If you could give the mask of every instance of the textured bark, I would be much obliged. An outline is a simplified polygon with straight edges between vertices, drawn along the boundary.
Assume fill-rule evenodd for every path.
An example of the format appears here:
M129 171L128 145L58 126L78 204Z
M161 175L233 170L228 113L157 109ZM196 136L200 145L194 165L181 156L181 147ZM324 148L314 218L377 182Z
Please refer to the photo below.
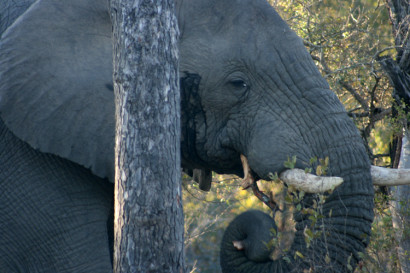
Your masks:
M386 0L390 11L390 19L392 23L392 29L395 40L395 44L397 47L397 62L404 72L410 73L410 35L409 31L410 21L410 4L409 0Z
M394 88L393 96L396 104L393 108L393 117L397 117L403 121L403 126L408 127L410 121L406 121L403 114L408 115L410 108L410 13L410 4L409 0L386 0L390 13L389 13L392 24L392 30L395 40L396 52L397 50L396 61L389 57L383 58L380 62ZM396 237L398 244L398 254L402 272L410 272L410 262L409 258L410 248L410 242L408 226L410 222L410 216L409 212L410 206L409 200L410 186L405 186L395 187L391 189L391 193L392 197L391 208L393 216L393 225L396 230ZM404 138L401 153L399 168L409 168L410 166L408 155L409 149L408 144L404 144ZM393 166L397 166L395 158L399 158L397 154L401 152L399 146L392 152ZM400 146L400 136L393 141ZM401 108L403 112L400 114L397 108Z
M391 193L393 196L393 200L391 203L392 212L393 216L393 227L396 233L395 234L399 246L398 248L398 252L401 269L402 272L410 272L410 262L409 258L410 256L409 252L410 248L410 186L397 186L391 188ZM408 137L405 135L403 138L400 160L399 168L403 168L410 169L410 145Z
M178 79L177 21L174 12L174 4L172 0L155 1L151 0L112 0L111 9L114 28L114 86L116 101L116 163L114 268L114 272L183 272L183 224L182 201L180 181L180 115Z

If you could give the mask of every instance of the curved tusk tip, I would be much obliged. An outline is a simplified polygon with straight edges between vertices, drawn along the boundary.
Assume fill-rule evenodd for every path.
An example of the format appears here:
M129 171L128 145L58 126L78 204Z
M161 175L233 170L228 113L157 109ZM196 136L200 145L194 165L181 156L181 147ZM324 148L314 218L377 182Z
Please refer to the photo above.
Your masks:
M289 185L294 187L299 190L309 193L322 193L327 191L334 190L338 186L343 183L343 178L339 177L332 177L318 176L308 173L303 170L299 169L290 169L283 172L279 176L282 181Z

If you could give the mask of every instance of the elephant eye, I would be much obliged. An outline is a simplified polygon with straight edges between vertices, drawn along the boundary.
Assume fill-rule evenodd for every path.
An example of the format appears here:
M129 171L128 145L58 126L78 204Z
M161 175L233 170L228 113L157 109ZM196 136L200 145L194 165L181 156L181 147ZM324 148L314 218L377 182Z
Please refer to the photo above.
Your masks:
M248 86L243 80L237 79L238 80L234 80L230 81L230 84L234 87L238 89L245 88L249 87Z

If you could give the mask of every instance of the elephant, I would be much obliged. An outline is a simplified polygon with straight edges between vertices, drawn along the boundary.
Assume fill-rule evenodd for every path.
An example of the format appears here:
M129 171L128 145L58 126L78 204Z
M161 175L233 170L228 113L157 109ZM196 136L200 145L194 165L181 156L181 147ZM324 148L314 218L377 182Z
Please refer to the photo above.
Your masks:
M4 0L0 2L0 35L26 10L28 9L35 0Z
M359 133L343 106L320 73L301 40L266 0L177 0L175 6L180 34L179 41L179 59L181 106L181 149L182 167L190 173L198 169L203 189L208 189L210 171L241 176L245 173L241 161L241 154L246 158L252 175L255 179L271 180L274 173L282 174L287 168L283 165L288 157L296 156L295 168L310 168L310 158L329 158L327 175L342 177L344 182L327 196L322 208L324 218L311 229L325 231L307 245L303 232L313 223L307 214L295 213L296 233L287 260L280 258L273 261L264 247L276 227L272 218L259 212L251 211L239 216L228 227L221 245L221 266L223 272L302 272L306 270L329 272L346 272L356 266L369 241L373 216L373 190L369 159ZM0 272L112 272L112 248L115 112L112 78L112 30L108 0L38 0L3 33L0 43L0 131L1 135L0 178ZM307 193L300 203L305 209L313 206L317 195ZM244 250L239 250L233 245L233 241L243 241ZM296 253L305 258L299 260Z

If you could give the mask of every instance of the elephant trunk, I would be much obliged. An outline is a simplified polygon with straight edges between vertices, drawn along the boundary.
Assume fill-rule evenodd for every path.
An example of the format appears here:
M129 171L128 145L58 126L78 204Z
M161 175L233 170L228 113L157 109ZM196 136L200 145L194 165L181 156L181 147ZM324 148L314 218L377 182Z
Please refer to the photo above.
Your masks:
M327 198L323 206L319 205L314 213L307 214L302 210L295 213L294 218L296 222L296 232L294 241L290 250L274 261L270 260L266 252L266 245L274 236L275 232L270 233L270 237L257 228L253 229L250 223L258 228L270 225L270 230L276 229L273 219L267 215L263 217L252 213L238 216L230 225L225 232L221 247L221 264L223 272L303 272L303 270L312 268L314 272L320 271L327 272L346 272L355 267L360 258L360 253L365 251L370 235L370 228L373 217L372 211L373 201L372 196L364 192L360 193L363 184L370 182L370 174L364 170L356 169L349 174L343 174L347 188L352 187L351 193L356 189L358 194L349 195L337 190ZM245 251L239 251L233 246L233 241L241 241L249 239L254 243L250 254ZM312 195L306 197L303 203L307 208L309 202L313 200L320 204L320 201ZM309 246L305 243L311 239ZM264 262L259 261L264 257ZM260 257L255 259L250 257Z
M256 226L267 226L266 221L271 222L271 229L276 229L272 218L258 216L253 213L238 216L227 229L222 240L221 251L221 266L223 272L301 272L311 269L315 272L319 271L328 272L348 272L355 267L360 258L360 253L364 252L369 240L373 218L373 189L370 171L370 164L362 142L353 123L346 117L339 113L320 129L315 128L323 134L315 137L317 145L312 145L309 152L305 154L305 158L314 155L322 158L329 157L329 163L327 175L343 177L344 182L331 193L322 198L316 194L306 194L301 203L301 209L294 212L294 219L296 223L296 233L291 249L275 260L271 260L266 253L266 245L274 236L275 232L268 236L256 228L252 229L249 225ZM252 245L252 255L244 251L238 251L233 245L232 241L245 241L244 248L248 245ZM255 254L253 250L262 250ZM250 256L258 257L257 261ZM302 136L304 140L310 136ZM260 262L262 255L264 261ZM252 170L256 169L251 165Z

